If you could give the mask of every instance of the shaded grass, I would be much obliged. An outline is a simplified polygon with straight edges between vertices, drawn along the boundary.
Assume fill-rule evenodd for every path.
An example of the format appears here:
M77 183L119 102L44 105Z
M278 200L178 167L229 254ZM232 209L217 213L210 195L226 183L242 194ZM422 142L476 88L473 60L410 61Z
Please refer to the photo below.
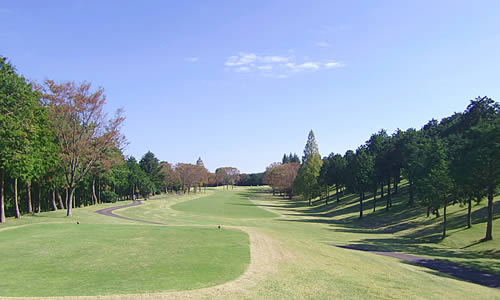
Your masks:
M478 242L484 237L486 226L486 201L473 206L472 216L473 228L466 229L466 216L467 208L456 203L448 206L447 213L447 237L441 241L442 227L442 210L439 219L434 216L426 217L426 209L418 206L408 207L408 199L407 186L403 184L397 194L393 195L392 208L386 211L385 200L378 199L376 209L373 213L373 197L364 200L363 218L359 219L359 198L355 195L346 195L338 202L334 201L326 205L324 201L315 200L312 206L308 206L305 201L298 201L303 205L297 206L297 200L292 204L284 204L289 207L296 206L295 212L286 215L290 217L300 215L304 218L289 220L296 222L316 223L328 225L328 230L344 235L337 235L334 241L341 244L361 245L369 249L402 252L459 263L465 266L500 274L500 241L496 239L484 243ZM497 204L494 208L494 215L493 232L495 238L500 231L500 208ZM286 198L279 201L287 202ZM496 202L500 197L495 197ZM347 238L338 239L343 236Z

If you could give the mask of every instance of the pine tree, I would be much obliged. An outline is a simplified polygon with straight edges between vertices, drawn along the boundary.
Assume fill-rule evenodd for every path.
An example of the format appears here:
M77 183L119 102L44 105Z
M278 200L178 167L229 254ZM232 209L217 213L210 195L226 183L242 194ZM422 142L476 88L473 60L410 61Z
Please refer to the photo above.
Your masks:
M302 195L309 200L309 205L312 205L312 199L320 195L320 190L318 182L318 178L322 163L321 157L318 148L313 131L311 130L309 133L308 139L304 151L304 155L302 160L302 164L299 169L297 177L294 183L294 189L297 193Z

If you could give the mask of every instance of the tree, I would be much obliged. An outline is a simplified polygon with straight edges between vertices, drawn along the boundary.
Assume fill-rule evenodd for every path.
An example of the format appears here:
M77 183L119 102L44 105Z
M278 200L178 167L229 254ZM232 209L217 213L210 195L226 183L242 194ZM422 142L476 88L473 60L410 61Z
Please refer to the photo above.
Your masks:
M325 192L325 204L328 205L329 192L329 188L331 184L328 172L330 167L329 166L330 161L329 161L328 157L324 157L322 160L322 166L321 166L318 178L318 184L322 190L326 191Z
M417 195L418 195L424 205L429 209L431 208L436 210L443 206L443 224L442 239L444 239L446 235L446 208L453 191L453 184L449 169L449 163L446 158L446 147L438 136L434 136L425 144L420 158L423 160L423 171L416 181L415 183Z
M298 173L294 183L294 190L299 194L303 195L309 201L309 205L312 205L312 199L318 196L320 191L319 189L318 178L322 163L318 148L313 131L312 130L309 132L308 139L304 151L304 155L302 159L302 163L298 171Z
M113 147L120 148L124 142L124 138L120 133L120 127L124 120L121 114L121 110L117 111L114 118L108 119L103 110L106 100L102 87L96 91L92 91L90 83L83 83L78 86L73 82L64 82L59 84L47 79L43 88L43 98L47 101L49 109L49 117L56 135L60 153L59 166L65 177L67 186L69 190L69 199L72 199L77 185L83 179L90 169L105 153L108 149ZM67 216L72 216L71 205L67 205Z
M337 202L338 201L340 200L340 195L339 191L342 187L343 182L342 179L343 174L345 173L346 163L345 159L339 154L335 154L331 153L329 157L329 162L328 177L330 178L330 182L335 185Z
M163 174L161 173L161 169L159 161L154 154L150 151L143 155L143 156L139 162L141 168L146 174L149 178L150 182L154 185L154 192L158 191L163 189Z
M493 239L492 230L493 232L493 198L495 191L500 184L500 151L500 118L498 115L499 107L497 103L495 106L496 113L488 118L483 119L475 126L471 128L469 145L471 154L471 158L473 162L471 172L476 175L474 182L478 187L483 189L487 192L488 198L488 213L486 229L486 234L483 240L488 241Z
M203 160L201 158L200 156L196 162L196 165L200 166L204 168L205 167L204 164Z
M14 203L16 219L21 216L19 208L17 191L19 178L26 182L30 182L32 178L40 177L54 161L54 150L52 138L52 133L49 129L46 107L43 106L40 100L40 95L26 79L16 73L15 69L4 57L0 57L0 223L5 221L5 208L3 194L4 175L8 175L14 179ZM31 202L28 198L28 210L31 210Z
M164 185L167 190L169 188L173 190L178 188L180 183L180 180L177 173L174 170L171 165L167 162L163 162L161 163L160 164L161 172L163 173Z
M402 167L403 175L408 181L409 186L408 188L409 192L408 194L409 196L408 205L413 207L414 203L415 188L414 186L415 180L420 176L421 166L421 160L419 155L420 141L420 133L414 129L410 128L403 134L402 141L402 158L403 156Z
M293 184L297 175L300 165L297 163L287 163L285 164L273 163L266 169L266 173L264 175L266 183L272 187L273 191L278 191L282 194L287 194L291 200L293 196Z
M132 155L131 157L129 157L126 164L127 164L128 172L128 182L129 186L130 196L132 200L135 200L137 194L139 190L138 189L139 184L140 186L141 181L146 175L142 169L140 167L136 160Z
M233 167L222 167L216 169L216 181L217 185L220 184L226 185L228 189L229 184L230 185L234 186L234 185L239 179L239 177L240 173L238 169Z

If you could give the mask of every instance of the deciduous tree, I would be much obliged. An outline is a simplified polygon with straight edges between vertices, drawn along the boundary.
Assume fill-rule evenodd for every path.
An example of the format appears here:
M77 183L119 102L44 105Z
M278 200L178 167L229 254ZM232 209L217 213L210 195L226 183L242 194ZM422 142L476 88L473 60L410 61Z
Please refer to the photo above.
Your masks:
M91 168L104 154L110 148L115 147L120 148L124 142L124 138L119 131L124 119L119 109L114 118L108 119L103 109L106 101L102 87L93 92L90 82L78 85L72 82L57 83L51 80L46 80L43 88L44 98L47 102L49 109L49 117L56 135L60 153L59 166L65 177L69 192L69 198L72 199L77 184L81 181ZM67 206L67 215L72 216L71 205Z

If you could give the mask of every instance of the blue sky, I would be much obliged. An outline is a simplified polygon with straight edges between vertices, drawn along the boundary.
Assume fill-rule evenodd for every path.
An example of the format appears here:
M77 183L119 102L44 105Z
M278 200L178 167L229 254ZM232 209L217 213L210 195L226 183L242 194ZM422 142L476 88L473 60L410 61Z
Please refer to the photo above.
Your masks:
M392 132L396 129L419 128L432 118L438 119L465 109L471 98L486 95L497 101L500 97L500 1L10 1L0 1L0 55L8 57L22 75L39 82L45 79L87 81L105 89L108 112L123 106L127 118L123 131L130 143L124 153L139 158L150 149L161 161L194 163L200 155L211 171L220 166L235 166L243 172L258 172L287 152L302 154L309 129L313 129L322 155L354 149L368 139L371 134L382 128Z

